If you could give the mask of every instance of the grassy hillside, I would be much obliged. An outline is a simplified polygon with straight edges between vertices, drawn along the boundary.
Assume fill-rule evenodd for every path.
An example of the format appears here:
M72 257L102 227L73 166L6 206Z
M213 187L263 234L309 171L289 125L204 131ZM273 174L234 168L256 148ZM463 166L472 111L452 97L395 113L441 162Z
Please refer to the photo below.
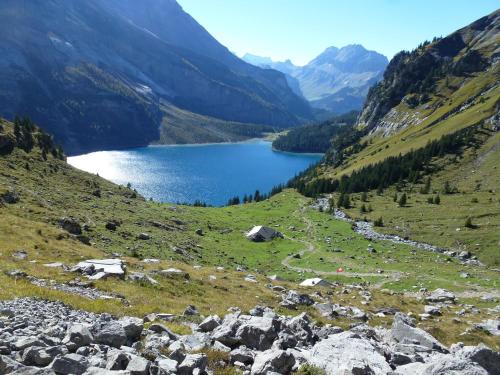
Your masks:
M152 143L159 144L189 144L243 141L252 138L260 138L267 134L274 133L274 128L266 125L249 124L222 120L211 117L201 115L181 109L167 103L162 104L163 118L160 128L160 132L159 139Z
M456 292L462 303L471 303L481 308L480 314L471 314L459 323L452 321L461 305L452 305L438 318L424 321L420 324L447 343L459 341L475 343L482 341L498 349L498 342L478 330L459 336L474 323L489 317L488 307L494 307L495 301L484 301L479 298L498 289L498 273L488 268L462 265L456 259L384 241L371 243L378 252L372 253L366 251L370 242L353 232L349 223L333 219L331 215L310 208L312 201L289 189L263 202L220 208L202 208L158 203L145 200L129 188L115 185L99 177L79 171L49 153L45 160L38 145L28 152L16 147L0 156L0 195L4 202L0 206L0 299L28 295L60 300L88 310L140 315L150 312L181 313L187 304L195 304L203 314L216 313L222 314L233 305L247 309L259 303L277 307L281 299L279 294L268 287L267 275L278 274L284 281L272 283L300 290L297 282L315 274L340 283L337 287L321 289L325 296L330 294L334 302L374 311L378 308L392 306L407 312L421 313L425 302L415 297L419 288L445 287ZM61 262L70 266L83 259L119 256L127 262L127 272L146 272L160 283L154 286L120 279L99 280L92 284L102 292L121 295L122 299L106 299L88 300L73 294L32 285L27 278L16 279L6 275L16 268L31 276L48 280L48 286L64 284L78 276L59 268L44 267L46 263ZM264 243L253 243L244 238L244 232L258 224L269 225L283 232L286 238ZM372 293L372 301L366 306L356 292L342 293L343 286L353 283L368 285ZM82 228L82 236L72 235L60 227L60 219L71 216ZM154 272L170 267L180 268L189 274L190 278L165 278ZM16 142L12 124L2 121L0 138ZM370 319L370 324L391 324L392 317ZM27 259L18 259L13 255L20 250L26 251ZM308 311L315 319L327 323L311 307ZM159 258L160 264L144 263L143 258ZM338 318L333 324L348 325L353 321ZM105 229L110 220L117 224L116 230ZM245 281L247 274L256 275L257 282ZM472 278L462 279L459 272L468 272ZM140 233L148 233L149 240L138 239ZM342 266L346 272L339 274L335 271ZM204 235L195 234L200 228ZM177 330L186 328L173 325Z
M494 58L500 36L500 14L495 12L446 37L423 43L413 51L400 53L390 63L381 82L371 90L364 108L353 131L333 138L333 146L327 153L324 163L304 175L294 184L310 194L331 193L337 204L341 192L353 193L351 207L346 210L352 217L374 221L382 217L384 225L380 230L455 249L472 251L485 263L496 267L500 262L499 245L500 214L498 188L500 173L497 166L500 159L499 149L500 67ZM440 145L447 137L457 143L459 134L473 134L463 144L443 152L427 153L430 144ZM365 191L369 197L368 202L361 202L361 185L370 185ZM409 199L405 206L400 208L397 202L404 192ZM430 198L434 199L438 194L441 201L439 205L427 203ZM452 194L446 194L445 183L454 188ZM464 228L468 217L473 222L473 228ZM423 189L428 178L432 181L430 189ZM413 160L404 160L414 154Z

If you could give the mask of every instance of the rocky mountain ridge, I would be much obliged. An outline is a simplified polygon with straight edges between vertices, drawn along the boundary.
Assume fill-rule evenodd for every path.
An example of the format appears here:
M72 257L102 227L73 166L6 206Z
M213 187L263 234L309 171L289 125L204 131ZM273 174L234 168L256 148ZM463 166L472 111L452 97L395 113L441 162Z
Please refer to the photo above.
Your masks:
M484 96L498 87L499 68L498 59L500 51L498 44L500 37L500 11L496 11L443 38L436 38L431 42L425 42L412 52L402 51L393 58L385 71L383 80L370 90L366 102L358 120L358 126L374 130L387 136L395 133L409 126L421 124L432 112L437 112L446 102L441 99L435 99L452 93L471 81L479 81L467 94L468 105L464 100L460 106L444 114L439 121L466 110L474 100ZM484 75L490 82L482 82Z
M0 58L0 115L12 119L15 115L29 116L55 136L56 140L64 145L68 153L145 145L160 138L158 129L169 105L210 117L241 123L255 123L283 127L292 126L312 117L309 105L291 91L283 74L275 71L257 68L240 60L221 45L173 0L150 0L146 3L96 0L82 2L74 1L22 2L7 0L0 3L0 14L2 18L0 48L3 52Z
M330 47L310 62L304 66L296 66L289 60L282 62L275 62L270 59L249 54L245 55L243 59L258 66L271 68L282 72L288 76L289 83L292 88L298 86L302 95L310 102L313 107L330 111L336 114L342 114L354 110L361 109L369 88L381 79L384 70L388 63L386 57L374 51L366 50L362 45L349 45L341 48Z

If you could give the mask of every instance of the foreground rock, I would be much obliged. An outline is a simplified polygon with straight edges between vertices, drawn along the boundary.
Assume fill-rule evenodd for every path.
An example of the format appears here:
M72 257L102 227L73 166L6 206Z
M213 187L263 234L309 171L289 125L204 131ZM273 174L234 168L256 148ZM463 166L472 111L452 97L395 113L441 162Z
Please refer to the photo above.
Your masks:
M344 332L339 334L330 336L326 339L321 341L312 348L311 355L311 363L316 366L321 368L329 374L364 374L383 375L388 373L392 370L383 354L384 352L380 343L375 340L367 340L357 333L349 332Z
M110 276L114 276L122 278L125 276L125 266L122 260L118 259L104 259L100 260L94 259L80 262L71 269L72 272L79 272L85 275L92 280L96 280L109 277Z
M256 306L246 315L235 309L222 319L215 315L204 318L199 325L191 323L193 334L177 335L162 324L154 321L159 314L142 319L131 317L115 318L108 314L95 314L72 309L60 303L26 298L0 302L0 374L51 375L163 375L213 374L213 369L208 368L208 356L201 351L207 350L225 352L218 365L234 366L251 375L292 374L304 364L311 364L321 369L327 374L405 375L416 374L441 375L473 375L500 374L500 354L483 345L467 346L460 344L447 348L428 333L418 328L408 316L398 312L390 329L372 328L364 324L357 325L347 331L328 325L318 327L305 312L293 317L279 315L266 306ZM284 296L302 305L310 302L295 292ZM144 328L146 320L150 326Z

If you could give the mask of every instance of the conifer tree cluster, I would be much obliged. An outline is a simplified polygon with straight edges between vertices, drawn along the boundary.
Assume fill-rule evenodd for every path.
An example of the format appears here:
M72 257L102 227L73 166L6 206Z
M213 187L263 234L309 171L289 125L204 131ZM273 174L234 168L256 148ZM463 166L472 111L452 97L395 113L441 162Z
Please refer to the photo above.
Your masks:
M477 146L475 135L478 130L478 126L472 126L447 135L437 140L432 141L422 148L411 151L403 155L393 156L375 164L369 165L353 172L350 176L344 175L339 179L329 179L317 177L315 169L310 169L297 176L288 183L288 187L293 187L303 194L312 197L337 191L345 194L364 192L375 189L381 194L385 188L397 183L409 182L414 183L418 182L423 172L428 173L437 168L431 164L434 157L442 157L448 154L460 155L466 146ZM447 182L443 189L445 194L449 194L454 191ZM430 191L431 183L430 178L428 178L423 189L425 191Z
M56 145L53 139L53 137L44 132L41 128L37 127L30 118L26 117L22 118L16 117L14 121L14 133L16 144L16 146L22 149L26 152L31 152L36 145L40 148L43 158L46 159L49 153L53 155L53 157L60 159L64 159L64 154L61 147Z

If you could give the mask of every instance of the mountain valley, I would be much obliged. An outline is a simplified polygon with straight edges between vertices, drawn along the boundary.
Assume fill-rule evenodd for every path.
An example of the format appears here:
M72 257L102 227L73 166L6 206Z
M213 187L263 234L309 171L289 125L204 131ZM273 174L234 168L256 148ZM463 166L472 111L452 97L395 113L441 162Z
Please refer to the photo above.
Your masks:
M359 45L328 49L304 68L248 54L242 61L216 40L174 0L77 0L24 1L4 0L1 5L0 116L0 375L266 375L477 375L500 374L500 190L500 10L495 11L446 36L424 41L412 51L401 51L390 60ZM120 185L69 165L67 155L152 145L240 141L268 136L275 152L324 154L318 162L267 192L230 197L226 206L213 207L199 200L182 204L147 199L139 187L146 168L120 171L133 181ZM227 174L213 189L223 190L235 176ZM104 163L103 153L96 153L96 164ZM258 181L245 167L249 180ZM257 157L244 154L255 165ZM206 188L201 178L192 182Z
M369 88L380 80L388 62L386 57L374 51L369 51L360 45L349 45L341 48L330 47L304 66L296 66L289 60L282 62L274 62L270 59L248 54L242 56L244 60L257 66L270 68L280 71L286 75L290 86L294 92L303 96L309 101L312 107L328 111L335 115L341 115L354 110L361 110Z

